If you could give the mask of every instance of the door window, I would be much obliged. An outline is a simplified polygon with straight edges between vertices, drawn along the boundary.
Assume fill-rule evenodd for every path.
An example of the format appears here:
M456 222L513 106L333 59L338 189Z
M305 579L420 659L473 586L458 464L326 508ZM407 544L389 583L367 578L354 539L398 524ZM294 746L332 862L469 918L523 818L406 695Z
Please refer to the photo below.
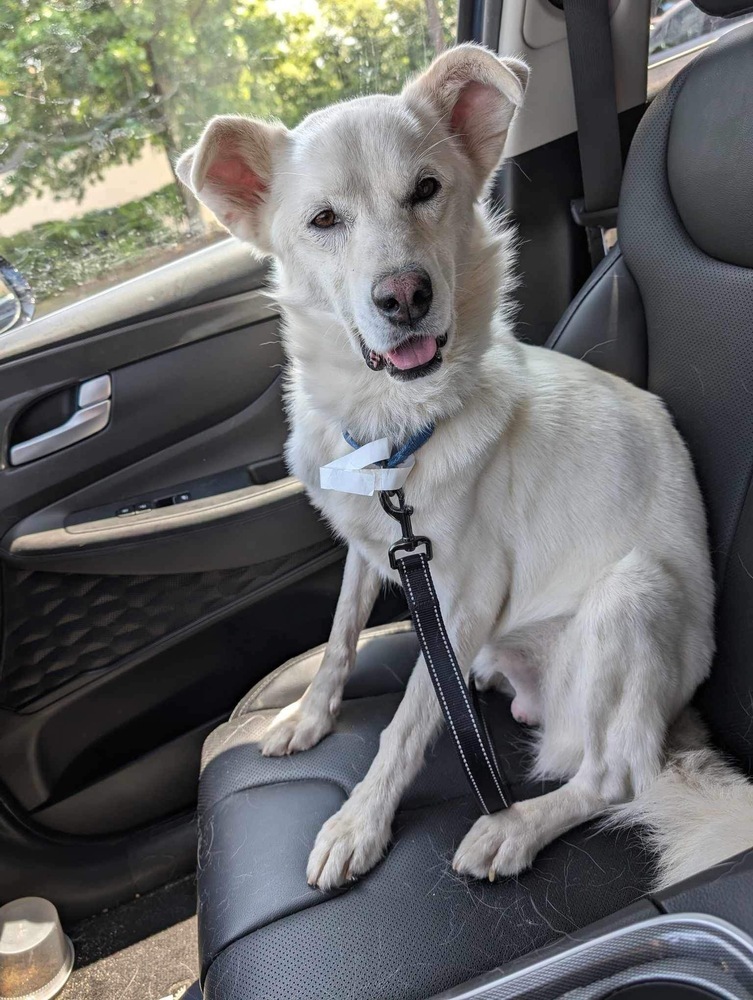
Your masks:
M734 18L725 18L709 15L700 10L691 0L653 0L649 39L648 98L652 99L702 48L710 44L731 28L742 22L753 20L753 15L744 15Z
M231 112L276 117L293 127L305 114L333 101L378 91L397 91L406 77L424 64L454 38L455 0L0 0L0 253L26 276L37 298L37 315L44 314L228 235L175 178L174 163L213 114Z

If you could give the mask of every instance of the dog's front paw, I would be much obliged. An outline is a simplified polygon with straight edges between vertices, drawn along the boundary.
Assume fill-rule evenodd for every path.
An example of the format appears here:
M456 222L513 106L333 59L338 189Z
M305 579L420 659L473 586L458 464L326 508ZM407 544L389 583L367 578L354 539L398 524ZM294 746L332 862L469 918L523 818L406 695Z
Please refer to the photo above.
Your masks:
M325 891L341 886L367 872L380 860L388 845L390 836L390 823L375 820L373 811L361 808L352 798L321 827L308 861L307 872L308 883Z
M523 817L517 814L514 805L508 809L489 816L484 816L477 820L458 848L453 861L453 869L458 873L495 881L497 877L514 876L530 867L538 850L538 845Z
M325 707L317 707L300 700L284 709L275 717L265 733L261 743L261 751L264 756L283 756L309 749L331 732L334 724L334 715Z

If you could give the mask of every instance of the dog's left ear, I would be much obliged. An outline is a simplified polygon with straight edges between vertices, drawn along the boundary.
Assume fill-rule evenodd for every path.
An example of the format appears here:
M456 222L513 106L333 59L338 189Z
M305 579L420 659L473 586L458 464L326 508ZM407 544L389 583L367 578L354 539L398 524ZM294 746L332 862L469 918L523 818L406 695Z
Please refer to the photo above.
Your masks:
M456 134L471 162L478 188L482 188L500 162L509 127L518 108L522 104L529 73L526 63L514 58L499 58L490 51L474 44L464 44L451 49L439 56L424 73L405 86L403 96L410 102L428 102L446 119L451 132Z

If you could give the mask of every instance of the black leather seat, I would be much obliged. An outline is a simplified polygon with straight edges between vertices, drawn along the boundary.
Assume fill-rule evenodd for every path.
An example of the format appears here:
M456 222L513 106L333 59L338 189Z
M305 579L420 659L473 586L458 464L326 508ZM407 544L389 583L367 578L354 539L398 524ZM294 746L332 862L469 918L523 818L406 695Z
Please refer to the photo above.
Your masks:
M454 847L478 813L448 739L441 738L399 810L389 855L368 877L342 891L325 896L305 884L305 862L317 830L363 775L377 748L378 734L392 715L418 649L409 627L400 624L364 633L336 732L307 753L280 759L263 759L255 743L276 709L297 698L313 675L323 652L319 649L286 664L257 686L206 745L200 791L199 918L205 1000L358 998L362 1000L424 998L528 953L629 904L647 891L653 868L636 832L604 833L594 825L575 830L545 850L525 875L493 885L464 881L449 868ZM753 762L750 720L753 623L753 288L753 24L725 36L678 77L648 111L633 142L624 181L619 226L621 248L605 260L554 332L550 345L627 377L664 397L692 451L708 505L719 591L719 653L714 675L698 699L720 743L748 769ZM513 723L501 695L491 695L495 739L520 798L543 790L525 783L526 733Z

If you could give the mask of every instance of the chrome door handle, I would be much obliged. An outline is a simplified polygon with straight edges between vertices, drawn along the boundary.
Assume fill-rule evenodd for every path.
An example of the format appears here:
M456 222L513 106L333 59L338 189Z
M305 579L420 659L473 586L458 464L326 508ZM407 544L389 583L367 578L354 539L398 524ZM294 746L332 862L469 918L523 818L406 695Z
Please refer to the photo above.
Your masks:
M82 383L79 387L77 398L77 409L67 421L61 425L35 437L11 446L9 454L10 466L18 466L45 457L96 434L105 428L109 422L111 409L111 380L108 374Z

